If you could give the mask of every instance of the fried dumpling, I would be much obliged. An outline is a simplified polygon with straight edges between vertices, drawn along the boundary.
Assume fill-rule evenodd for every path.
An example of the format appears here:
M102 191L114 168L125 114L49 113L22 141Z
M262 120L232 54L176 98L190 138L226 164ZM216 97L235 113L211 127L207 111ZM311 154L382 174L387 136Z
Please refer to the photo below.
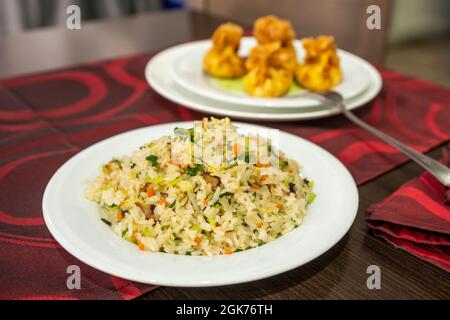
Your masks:
M327 91L339 84L343 78L343 74L340 65L340 61L337 55L336 47L334 39L332 36L320 36L316 38L306 38L302 40L306 53L305 61L297 67L295 74L296 79L299 84L308 89L315 91Z
M225 78L233 78L242 76L246 73L245 64L245 60L241 57L238 56L238 51L243 33L243 29L238 25L231 23L227 23L218 27L218 28L214 33L212 37L213 46L204 57L203 64L203 68L205 72L214 77Z

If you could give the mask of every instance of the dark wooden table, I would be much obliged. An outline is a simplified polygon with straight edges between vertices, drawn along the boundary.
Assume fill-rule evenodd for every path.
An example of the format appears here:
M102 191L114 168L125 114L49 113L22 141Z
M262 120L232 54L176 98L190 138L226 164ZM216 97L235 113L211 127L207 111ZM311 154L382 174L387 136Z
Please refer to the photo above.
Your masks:
M366 210L370 205L386 197L411 178L419 175L422 171L418 166L411 162L359 187L360 201L358 216L350 231L334 248L317 259L292 271L264 280L246 284L224 287L195 289L163 287L146 295L141 299L399 299L416 298L425 299L450 297L450 279L449 274L402 251L371 235L365 222ZM0 39L0 78L65 67L82 62L105 59L155 50L184 41L208 37L214 28L223 21L206 15L180 11L167 13L154 13L131 18L95 23L84 23L81 31L72 31L62 28L53 28L13 35ZM381 290L369 290L366 285L367 267L374 264L381 268ZM440 147L428 153L436 159L440 154Z

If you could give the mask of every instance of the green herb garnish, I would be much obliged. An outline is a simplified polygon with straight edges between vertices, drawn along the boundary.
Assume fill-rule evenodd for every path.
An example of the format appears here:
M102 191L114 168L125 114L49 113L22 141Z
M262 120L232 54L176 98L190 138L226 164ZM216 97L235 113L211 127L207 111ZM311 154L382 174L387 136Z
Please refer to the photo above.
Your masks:
M186 171L190 176L196 176L198 173L203 171L203 166L201 164L197 164L195 167L191 168L187 168Z
M288 162L285 160L280 160L279 162L279 166L281 170L285 169L288 165Z
M157 166L158 157L154 155L151 155L149 156L145 159L151 162L153 167Z
M226 196L231 196L234 194L230 192L224 192L226 193L222 193L219 197L219 198L228 197Z
M233 161L229 163L225 170L227 170L232 168L238 166L238 163L235 161Z
M175 233L173 233L173 236L175 241L179 240L183 239L181 238Z
M112 225L110 221L107 220L102 218L101 221L105 223L106 225L111 226Z
M169 206L169 208L174 208L176 204L176 200L174 200Z
M307 204L309 204L313 203L317 195L315 193L311 193L311 195L310 193L306 200L307 202Z

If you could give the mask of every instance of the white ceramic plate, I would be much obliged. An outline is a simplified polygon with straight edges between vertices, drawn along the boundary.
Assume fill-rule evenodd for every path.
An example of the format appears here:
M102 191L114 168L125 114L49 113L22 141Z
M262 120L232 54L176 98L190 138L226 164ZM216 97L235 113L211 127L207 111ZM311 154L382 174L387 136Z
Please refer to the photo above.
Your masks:
M315 181L316 200L309 208L309 212L300 227L272 242L257 248L235 253L229 256L197 257L138 251L137 247L114 234L100 219L99 209L97 205L85 199L83 180L96 178L100 164L108 161L112 158L130 153L149 141L172 133L175 127L191 127L193 123L183 122L142 128L115 136L98 143L77 154L63 165L52 177L46 188L43 199L43 211L46 224L54 238L71 254L85 263L101 271L136 282L169 286L195 287L227 285L251 281L275 275L303 265L324 253L337 243L347 232L355 219L358 206L358 195L356 186L352 177L343 165L329 153L317 146L298 137L286 133L280 132L280 148L286 152L288 157L296 159L304 166L303 174ZM262 127L236 123L244 130L254 130Z
M322 106L300 108L295 110L279 108L272 109L267 107L251 107L226 103L205 98L184 90L178 86L174 82L169 73L170 66L174 64L175 60L179 53L180 46L176 46L166 50L160 53L150 60L146 67L145 73L147 80L152 88L164 97L174 102L191 109L208 114L223 116L228 116L236 119L240 119L264 121L285 121L306 120L326 117L340 113L338 111ZM380 91L382 87L382 80L380 75L374 67L357 56L352 57L361 61L361 65L367 74L369 83L368 88L361 94L346 101L347 108L351 110L360 107L372 100ZM190 44L180 45L183 46L187 46Z
M307 91L305 90L279 98L259 98L250 96L244 93L232 92L222 89L214 83L214 79L206 75L203 71L202 65L203 57L210 48L212 44L210 40L193 42L175 47L178 48L177 56L171 66L170 71L171 76L178 85L188 91L206 98L233 104L258 107L289 108L309 107L319 105L319 101L306 97ZM341 65L344 75L344 81L333 89L342 94L345 100L356 96L364 91L368 85L368 76L361 64L361 59L357 59L352 55L343 50L339 50L338 54L341 60ZM256 44L256 40L252 37L246 37L241 40L240 56L248 56L250 51ZM302 61L304 57L304 50L300 41L298 40L293 42L297 52L298 61Z

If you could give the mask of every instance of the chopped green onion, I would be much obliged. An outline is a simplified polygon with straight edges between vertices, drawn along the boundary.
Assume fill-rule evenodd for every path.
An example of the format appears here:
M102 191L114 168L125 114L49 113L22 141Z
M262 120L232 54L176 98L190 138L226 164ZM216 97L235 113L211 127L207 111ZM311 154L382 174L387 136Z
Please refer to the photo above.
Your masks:
M163 179L163 176L157 176L157 177L153 179L154 178L146 178L146 182L149 183L153 183L155 184L160 182L163 181L164 177Z
M122 164L120 160L114 159L109 162L111 163L115 163L120 167L118 168L122 169Z
M233 161L229 163L225 170L227 170L232 168L238 166L238 163L235 161Z
M174 186L178 184L183 181L181 178L177 178L173 180L168 183L166 187L169 188Z
M187 168L186 171L190 176L196 176L199 172L203 171L203 166L199 164L198 164L193 168Z
M112 225L110 221L107 220L102 218L101 221L108 225L109 226L111 226Z
M108 190L114 187L113 186L112 184L108 184L104 186L100 189L104 190Z
M228 197L226 196L231 196L234 194L230 192L224 192L226 193L222 193L219 197L219 198Z
M199 225L195 224L190 228L192 231L195 231L199 233L202 233L202 230Z
M145 230L141 231L141 235L145 237L154 237L155 235L154 231L150 229L143 229Z
M288 162L285 160L280 160L279 163L280 170L281 168L282 170L286 168L288 166Z
M192 191L193 189L193 187L191 183L187 181L181 181L179 184L179 186L181 190L181 191L185 192Z
M176 204L176 200L174 200L169 206L169 208L174 208Z
M315 193L311 193L311 195L310 193L306 200L307 202L307 204L309 204L313 203L317 195Z
M154 155L151 155L147 157L146 160L150 161L154 167L157 166L158 157Z
M175 233L173 233L174 239L175 241L179 240L183 239L181 238Z

